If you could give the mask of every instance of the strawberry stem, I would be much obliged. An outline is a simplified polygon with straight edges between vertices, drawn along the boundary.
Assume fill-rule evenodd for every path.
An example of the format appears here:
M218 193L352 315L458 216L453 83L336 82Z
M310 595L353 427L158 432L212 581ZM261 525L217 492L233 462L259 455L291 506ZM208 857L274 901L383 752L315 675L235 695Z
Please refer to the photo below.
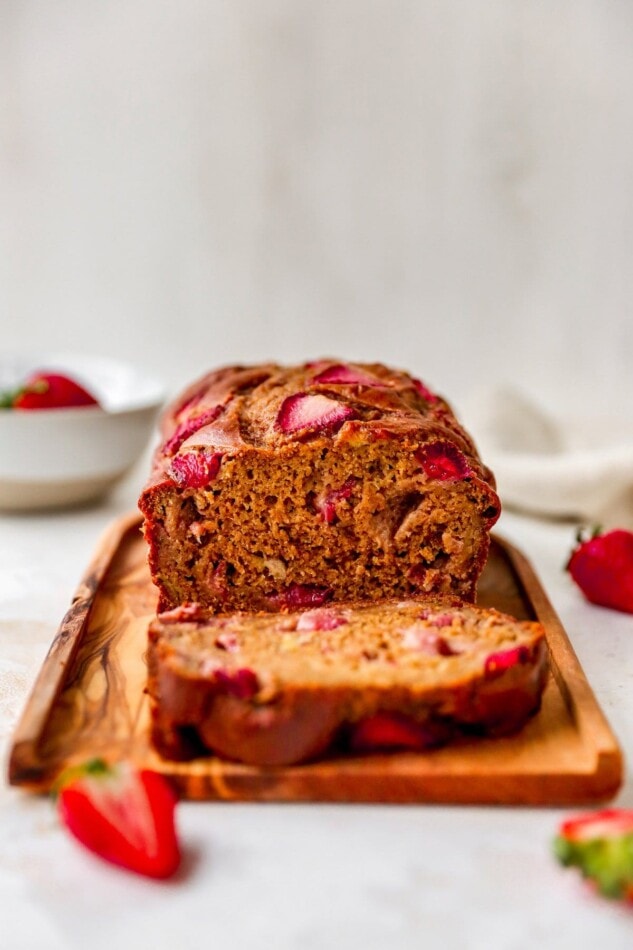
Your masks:
M575 537L576 543L576 548L572 550L567 561L562 570L569 571L571 561L578 547L591 540L601 536L603 532L603 526L599 524L594 524L589 534L589 529L585 524L578 527Z
M25 391L24 387L18 387L18 388L11 390L0 391L0 409L8 409L13 408L16 401Z
M111 773L112 769L104 759L97 757L64 769L57 778L52 787L51 794L55 799L64 787L72 781L88 776L104 776Z

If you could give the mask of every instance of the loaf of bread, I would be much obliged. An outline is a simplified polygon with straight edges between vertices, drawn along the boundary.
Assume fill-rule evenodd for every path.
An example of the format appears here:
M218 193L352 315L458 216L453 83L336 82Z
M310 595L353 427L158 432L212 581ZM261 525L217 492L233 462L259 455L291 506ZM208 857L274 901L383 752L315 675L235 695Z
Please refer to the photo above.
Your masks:
M459 424L447 403L410 375L376 364L355 364L324 360L291 368L269 365L227 368L213 372L192 386L163 416L163 441L156 454L152 476L140 498L153 578L160 592L160 610L195 601L217 612L290 610L343 601L371 601L379 597L450 595L472 602L489 547L489 531L501 511L492 475L480 460L470 437Z
M546 675L547 653L542 626L534 622L520 622L495 611L443 600L385 601L368 605L338 604L299 612L219 615L197 605L185 605L158 617L150 626L149 685L153 717L153 739L160 752L170 758L186 758L210 753L257 765L280 765L306 761L329 750L368 752L395 749L428 749L461 734L504 734L517 730L538 709Z

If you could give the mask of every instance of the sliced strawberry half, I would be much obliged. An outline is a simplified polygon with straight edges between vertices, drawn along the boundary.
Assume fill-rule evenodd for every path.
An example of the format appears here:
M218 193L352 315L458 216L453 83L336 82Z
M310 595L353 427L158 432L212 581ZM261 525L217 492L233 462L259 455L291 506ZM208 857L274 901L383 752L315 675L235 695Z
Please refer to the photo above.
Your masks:
M0 398L0 403L3 407L24 410L31 410L61 408L68 408L99 405L98 400L87 390L73 379L63 374L38 371L32 374L26 381L23 387L13 393L3 394Z
M415 453L415 458L419 462L428 478L433 480L450 481L460 480L468 477L472 474L466 457L453 444L447 441L435 441L420 447Z
M583 541L579 537L579 544L572 553L568 562L567 568L575 582L589 601L598 605L633 614L633 532L621 529L616 529L603 534L596 533L593 537Z
M319 373L313 378L313 382L319 384L338 384L370 387L379 388L386 388L387 384L376 377L354 368L346 364L335 364L337 365L331 366Z
M606 809L595 813L577 816L563 822L553 844L555 855L563 865L577 867L585 878L592 882L603 896L633 902L633 810L617 809Z
M182 487L199 488L209 485L217 476L220 468L222 456L220 453L212 453L204 451L192 451L176 456L171 463L169 471L171 476L176 483Z
M347 420L356 417L356 412L352 407L321 394L296 393L285 398L280 408L275 424L277 429L286 434L293 434L301 432L310 433L322 431L336 431Z
M61 820L78 841L104 860L152 878L167 878L177 870L181 856L175 828L174 813L177 800L174 791L164 777L150 770L137 770L127 761L111 767L99 758L64 772L57 784L57 809Z

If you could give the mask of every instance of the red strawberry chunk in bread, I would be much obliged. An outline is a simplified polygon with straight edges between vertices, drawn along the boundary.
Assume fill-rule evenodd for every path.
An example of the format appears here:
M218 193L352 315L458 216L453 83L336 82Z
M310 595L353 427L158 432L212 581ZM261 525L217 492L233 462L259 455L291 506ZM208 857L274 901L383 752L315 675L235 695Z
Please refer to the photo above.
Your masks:
M296 393L285 398L279 410L275 425L278 430L286 434L292 434L302 432L336 431L346 420L356 417L356 412L352 407L321 394Z
M333 608L319 608L302 613L298 619L296 627L296 631L325 631L335 629L347 623L347 619L339 612Z
M465 456L452 443L445 441L436 441L420 447L414 455L429 479L444 481L452 481L466 478L471 475L470 467Z
M324 521L328 524L332 524L338 519L337 506L339 502L347 500L352 496L354 488L358 479L351 475L339 488L330 489L323 492L316 496L314 500L314 504Z
M194 417L186 420L179 424L171 436L164 444L162 450L163 454L167 456L174 455L188 438L193 435L200 429L214 421L218 416L222 410L222 406L215 406L206 410Z
M314 383L325 384L339 384L361 386L366 386L378 388L384 388L388 385L381 380L362 371L353 368L345 364L337 364L337 365L329 367L316 375L313 380Z
M485 672L487 676L493 676L500 675L515 665L528 662L530 657L528 648L522 645L503 651L499 651L491 654L486 658L485 667Z
M169 471L172 478L179 486L193 488L200 488L209 484L217 477L220 467L222 457L221 453L212 453L204 451L189 452L176 456L171 463Z

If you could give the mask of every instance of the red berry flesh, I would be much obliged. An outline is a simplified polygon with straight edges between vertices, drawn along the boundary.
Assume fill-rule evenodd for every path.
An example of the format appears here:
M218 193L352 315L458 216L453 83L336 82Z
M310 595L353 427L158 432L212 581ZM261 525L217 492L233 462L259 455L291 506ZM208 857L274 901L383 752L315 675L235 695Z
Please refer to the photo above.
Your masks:
M218 453L211 453L203 451L195 452L191 451L175 457L170 465L170 475L179 486L190 488L201 488L207 486L217 477L220 467L222 455Z
M321 431L336 431L347 420L356 416L354 409L336 400L320 394L297 393L284 399L278 414L276 422L276 428L285 434L304 433L313 433Z
M185 441L193 435L203 427L214 421L220 413L222 408L221 406L215 406L204 411L198 415L179 424L164 445L162 451L165 455L169 456L173 455L178 451Z
M567 567L573 579L588 600L595 604L628 613L633 613L633 532L621 529L616 529L582 542L578 546L572 553Z
M428 478L433 480L448 481L454 481L466 478L471 474L470 468L464 455L452 443L445 441L436 441L420 447L415 454L415 458L421 465Z

